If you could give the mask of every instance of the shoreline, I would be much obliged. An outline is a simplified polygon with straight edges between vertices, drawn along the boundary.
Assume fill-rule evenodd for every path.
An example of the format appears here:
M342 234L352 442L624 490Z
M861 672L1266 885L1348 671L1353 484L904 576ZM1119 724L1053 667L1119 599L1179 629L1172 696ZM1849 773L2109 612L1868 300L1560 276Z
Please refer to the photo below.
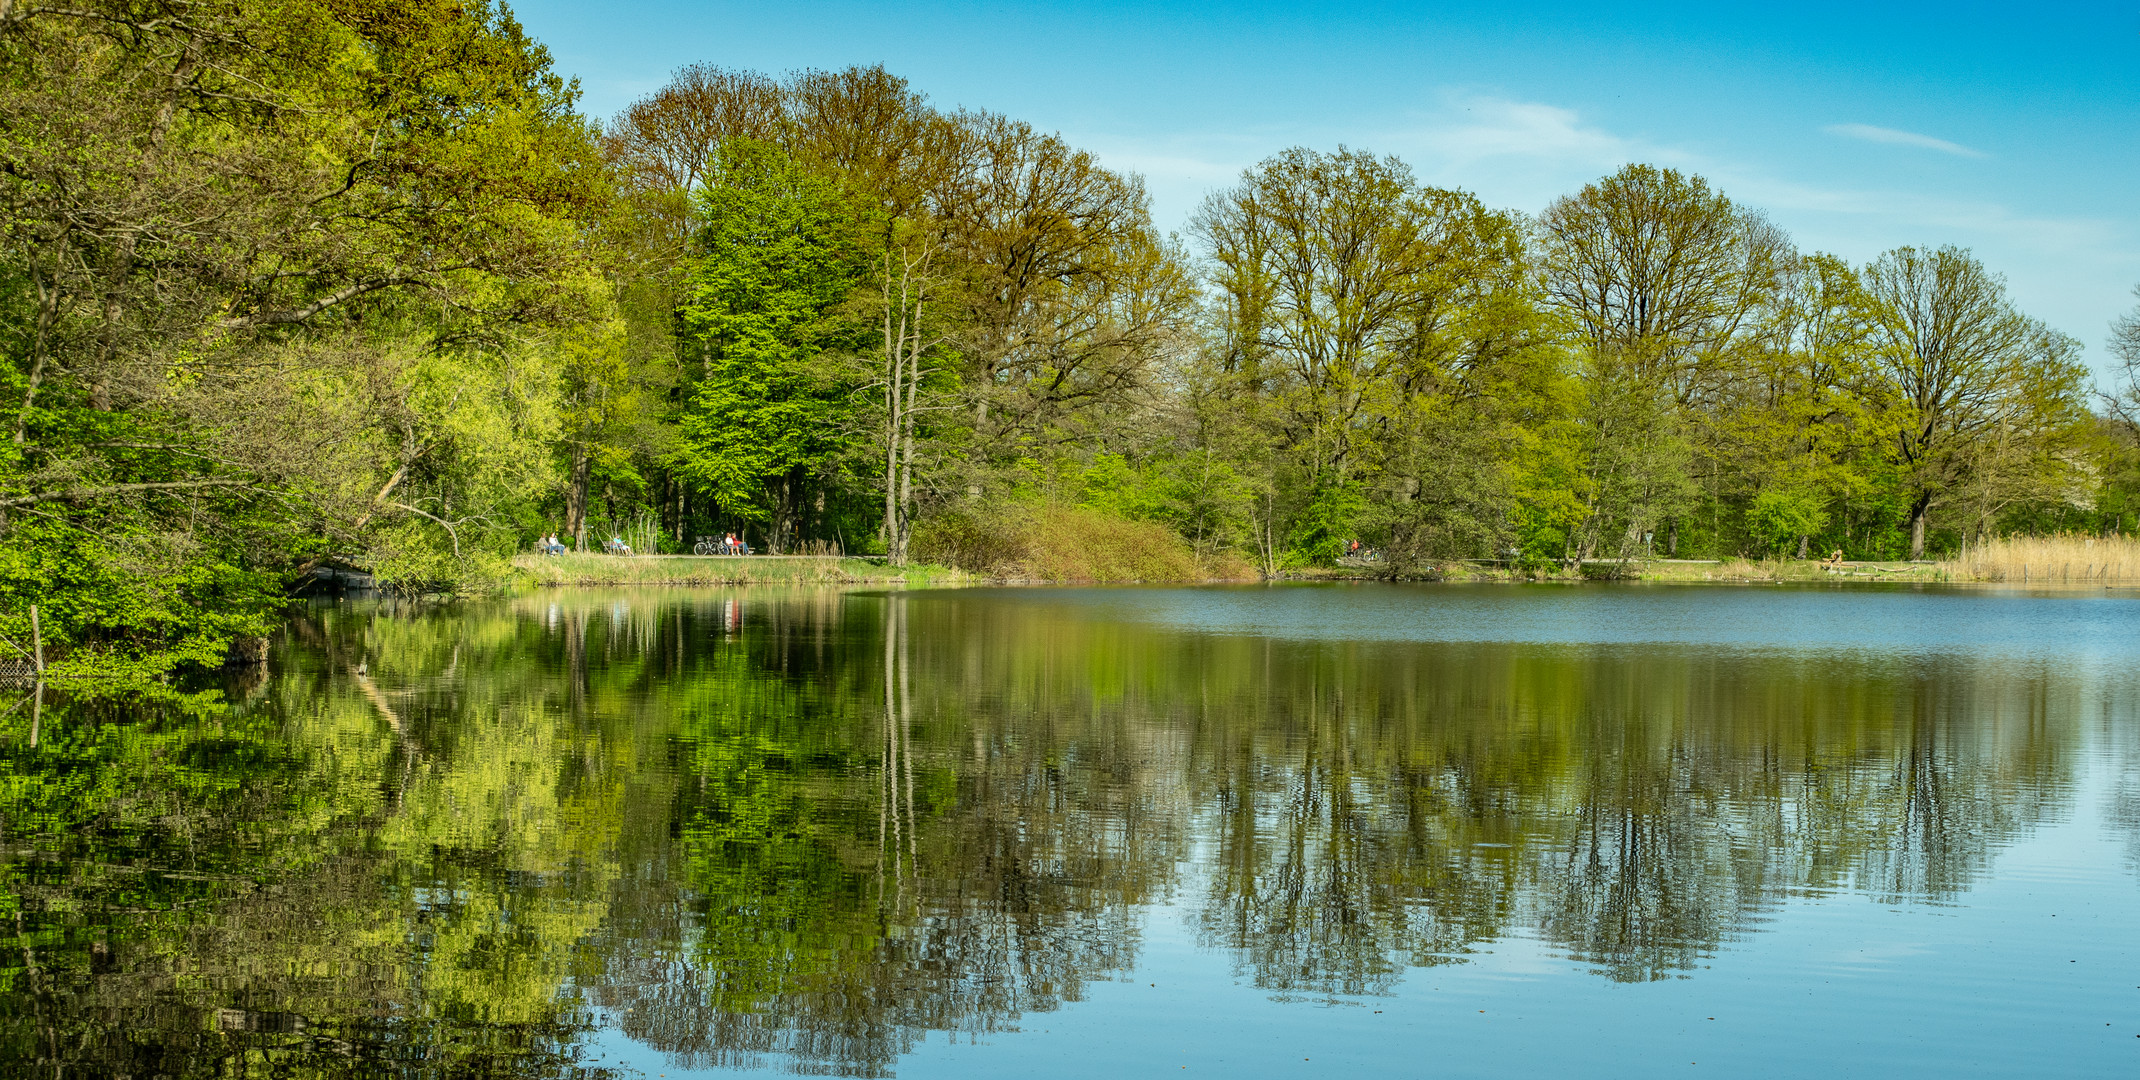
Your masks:
M1278 574L1268 582L1426 582L1496 584L1553 583L1795 584L1851 584L1874 583L2106 588L2140 588L2140 582L2051 570L2027 580L2001 580L1968 574L1955 564L1943 562L1847 561L1833 567L1815 560L1651 560L1643 562L1592 562L1571 570L1558 564L1526 569L1479 561L1447 562L1412 573L1390 574L1368 565L1300 569ZM520 555L513 560L512 585L531 588L704 587L755 585L899 585L925 587L1143 584L1148 585L1255 584L1259 579L1207 578L1154 581L1086 581L987 576L931 564L894 568L870 559L834 556L736 556L567 554L560 556Z
M690 587L766 584L805 585L887 584L928 585L962 584L975 579L971 575L942 566L889 567L881 561L839 556L717 556L671 555L617 556L583 553L570 553L556 556L522 554L512 559L512 584L538 588L561 587L654 586Z

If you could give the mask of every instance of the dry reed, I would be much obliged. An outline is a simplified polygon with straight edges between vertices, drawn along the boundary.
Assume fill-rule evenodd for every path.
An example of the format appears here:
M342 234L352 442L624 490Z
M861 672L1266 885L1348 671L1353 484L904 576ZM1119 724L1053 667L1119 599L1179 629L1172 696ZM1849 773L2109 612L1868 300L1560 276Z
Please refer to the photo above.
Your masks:
M2140 584L2140 538L2127 536L2101 537L2058 535L2054 536L1998 538L1971 545L1960 555L1941 564L1956 579L2019 584Z

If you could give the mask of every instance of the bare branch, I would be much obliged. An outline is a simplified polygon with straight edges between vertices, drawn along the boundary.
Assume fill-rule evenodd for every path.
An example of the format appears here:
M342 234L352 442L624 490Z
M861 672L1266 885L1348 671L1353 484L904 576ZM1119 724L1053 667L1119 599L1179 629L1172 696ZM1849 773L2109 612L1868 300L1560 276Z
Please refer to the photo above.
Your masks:
M462 558L456 524L411 505L397 502L391 502L386 505L426 518L444 527L448 532L452 542L456 559Z

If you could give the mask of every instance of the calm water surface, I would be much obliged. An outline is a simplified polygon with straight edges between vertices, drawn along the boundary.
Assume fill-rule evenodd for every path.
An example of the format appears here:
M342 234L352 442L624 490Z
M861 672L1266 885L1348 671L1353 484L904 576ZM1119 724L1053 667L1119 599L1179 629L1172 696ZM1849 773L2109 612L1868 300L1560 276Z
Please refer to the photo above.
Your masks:
M712 1076L798 1072L861 1076L2140 1076L2140 598L2130 594L1744 588L1353 586L911 592L572 591L448 608L345 603L308 609L280 637L271 673L224 688L227 704L67 705L0 720L0 1076Z

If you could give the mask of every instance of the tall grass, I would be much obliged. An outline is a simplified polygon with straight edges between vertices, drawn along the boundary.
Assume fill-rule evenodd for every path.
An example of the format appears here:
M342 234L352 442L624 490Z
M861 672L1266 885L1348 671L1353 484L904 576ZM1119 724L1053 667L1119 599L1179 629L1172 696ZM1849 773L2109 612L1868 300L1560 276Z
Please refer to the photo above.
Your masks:
M945 563L969 572L1000 579L1059 582L1176 582L1253 577L1255 571L1239 557L1228 554L1200 556L1181 536L1162 523L1131 520L1096 509L1049 504L1011 508L983 516L946 515L927 522L916 532L914 553L923 560Z
M662 532L658 516L646 510L627 517L592 517L588 522L587 537L592 550L601 551L612 536L622 539L637 554L654 554L660 551Z
M2109 537L2061 535L1991 539L1969 547L1963 554L1942 564L1957 579L1996 582L2043 584L2093 584L2140 583L2140 538L2125 536Z

